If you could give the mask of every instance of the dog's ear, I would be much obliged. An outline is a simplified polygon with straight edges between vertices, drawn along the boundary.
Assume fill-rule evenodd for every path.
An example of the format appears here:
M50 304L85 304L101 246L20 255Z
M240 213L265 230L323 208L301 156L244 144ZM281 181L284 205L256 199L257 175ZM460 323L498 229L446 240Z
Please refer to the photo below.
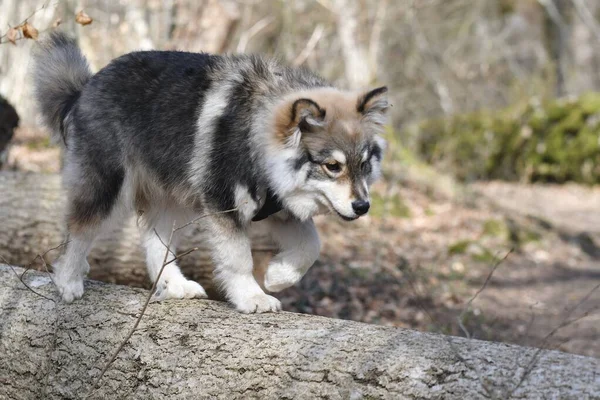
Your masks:
M324 121L326 113L325 109L323 109L313 100L306 98L302 98L293 102L291 108L291 126L298 129L303 133L308 133L313 132L324 126Z
M386 113L389 106L387 93L389 89L385 86L383 86L369 91L359 96L357 104L357 111L369 120L369 121L379 125L384 125L386 122Z

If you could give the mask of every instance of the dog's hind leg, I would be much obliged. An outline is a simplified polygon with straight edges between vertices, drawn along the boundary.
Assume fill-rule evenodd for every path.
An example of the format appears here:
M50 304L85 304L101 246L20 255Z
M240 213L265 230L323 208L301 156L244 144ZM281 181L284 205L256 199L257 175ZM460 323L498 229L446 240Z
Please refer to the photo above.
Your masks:
M174 260L177 242L178 232L173 230L189 222L176 209L167 208L162 210L149 210L146 215L142 239L146 254L147 267L150 279L154 282L159 274L164 262L168 263L164 268L156 288L155 300L191 298L207 298L206 292L200 284L185 278ZM167 245L169 250L167 255Z
M285 219L276 216L272 216L265 221L268 225L272 237L281 250L268 265L264 280L264 287L271 292L277 292L293 285L299 281L318 258L320 251L320 241L313 220L300 221L292 217Z
M69 303L83 296L83 280L90 268L86 258L96 237L113 222L118 219L115 205L118 199L124 179L124 171L118 168L101 170L92 168L88 165L81 165L76 162L66 166L65 175L65 184L68 190L67 218L68 238L64 254L53 264L54 274L54 280L64 301Z

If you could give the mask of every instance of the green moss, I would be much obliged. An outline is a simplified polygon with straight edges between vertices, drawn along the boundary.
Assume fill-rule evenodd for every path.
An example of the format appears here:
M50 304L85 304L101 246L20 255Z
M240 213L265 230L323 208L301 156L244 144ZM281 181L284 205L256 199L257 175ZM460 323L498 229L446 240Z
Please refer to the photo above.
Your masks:
M515 246L519 247L529 243L541 241L542 237L541 233L522 227L516 230L511 237Z
M461 180L496 179L519 181L563 182L572 181L590 184L600 183L600 93L589 93L576 99L551 101L543 103L536 101L525 102L496 112L483 111L451 117L446 119L436 119L423 122L416 127L416 151L426 161L445 171L453 174Z
M490 264L496 261L497 260L497 256L491 251L487 248L483 246L480 245L477 252L472 255L473 260L481 262Z
M473 242L470 240L460 240L456 242L455 242L448 247L448 251L449 255L455 255L467 253L466 252L469 246Z
M483 231L484 235L501 238L508 239L510 234L508 226L504 220L494 219L490 219L485 221L483 227Z
M579 99L579 104L581 108L586 114L591 115L597 113L600 108L600 96L595 93L587 93L582 95Z
M409 218L411 214L410 210L399 195L384 197L377 193L372 193L371 200L371 209L370 214L377 217L390 216L405 218Z

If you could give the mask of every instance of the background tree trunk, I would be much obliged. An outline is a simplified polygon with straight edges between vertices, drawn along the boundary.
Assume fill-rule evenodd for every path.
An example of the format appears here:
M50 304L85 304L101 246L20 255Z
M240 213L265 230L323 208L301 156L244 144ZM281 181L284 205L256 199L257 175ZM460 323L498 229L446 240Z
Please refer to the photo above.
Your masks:
M538 352L534 349L392 328L291 313L247 315L237 313L223 303L204 300L187 300L150 304L138 329L105 374L99 389L88 399L231 398L332 398L455 399L506 398L521 379L531 359L537 354L533 368L514 394L515 398L587 399L600 394L600 360L553 351ZM8 266L0 266L0 379L0 398L21 399L85 399L95 380L134 322L147 295L145 290L86 281L86 292L82 300L66 305L40 296L57 299L56 291L47 274L31 271L24 276L24 281L39 294L28 290Z
M341 45L342 52L344 60L345 72L349 87L356 89L364 89L371 84L373 77L369 67L368 51L365 45L361 42L359 33L360 3L352 0L337 0L334 2L336 13L337 30Z
M27 265L37 256L65 241L64 217L63 219L65 193L61 188L60 175L10 172L1 172L0 177L0 253L12 265ZM91 265L90 278L103 281L138 286L148 286L144 255L140 245L140 238L134 216L118 229L98 239L88 259ZM187 277L199 281L213 298L218 294L212 288L212 265L208 248L204 247L202 229L199 225L183 235L179 248L182 251L196 247L201 249L182 258L180 265ZM255 265L255 270L260 275L267 264L275 248L261 223L253 223L251 227ZM60 253L59 249L48 254L46 260L51 263ZM34 266L39 269L43 266L39 262Z
M566 66L569 56L568 52L569 48L569 43L572 8L571 0L545 0L541 2L545 10L545 29L548 52L553 63L553 67L555 72L555 95L559 97L566 95Z

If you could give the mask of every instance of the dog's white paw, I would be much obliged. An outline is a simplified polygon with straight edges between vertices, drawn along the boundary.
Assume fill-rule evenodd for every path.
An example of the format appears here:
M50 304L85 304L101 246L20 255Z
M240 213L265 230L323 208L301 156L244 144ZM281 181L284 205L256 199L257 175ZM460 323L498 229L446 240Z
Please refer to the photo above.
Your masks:
M278 292L292 286L301 280L304 274L296 268L287 263L278 261L273 261L268 265L264 280L264 287L270 292Z
M255 313L276 312L281 310L281 302L274 297L263 293L259 294L256 294L249 297L240 299L233 302L237 310L243 313Z
M175 275L162 279L158 285L155 293L153 297L153 301L161 301L169 299L198 298L204 298L208 297L202 286L196 282L187 279L181 275Z
M73 302L76 299L80 299L82 296L84 291L83 278L81 277L72 277L66 278L59 275L54 275L54 281L56 284L59 292L64 302L69 303Z

